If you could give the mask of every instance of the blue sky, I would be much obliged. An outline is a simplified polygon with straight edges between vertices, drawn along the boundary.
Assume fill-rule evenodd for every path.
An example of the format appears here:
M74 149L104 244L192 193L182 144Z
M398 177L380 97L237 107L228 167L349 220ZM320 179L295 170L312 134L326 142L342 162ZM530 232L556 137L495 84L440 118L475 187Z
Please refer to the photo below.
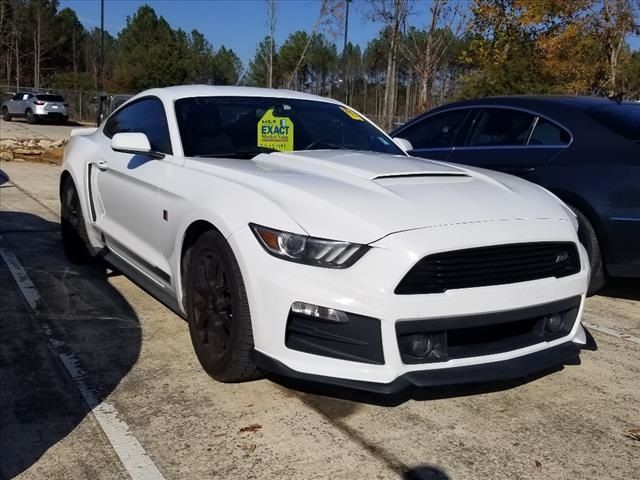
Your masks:
M105 0L105 28L115 36L126 24L126 17L134 14L141 5L148 4L152 6L158 15L164 16L174 29L179 27L187 31L196 29L203 33L215 48L225 45L236 52L246 67L249 60L253 57L258 42L267 34L265 0ZM291 32L301 29L311 31L318 14L320 2L316 0L279 0L276 38L278 45L282 43ZM355 0L351 5L349 23L349 40L364 47L370 39L376 36L381 26L368 21L364 12L364 3L360 0ZM60 0L60 8L69 7L75 10L81 22L89 29L100 25L100 0ZM421 0L417 4L410 22L417 25L426 25L428 18L428 2ZM640 38L634 37L629 39L633 48L640 49ZM333 39L338 45L340 50L343 41L342 37Z

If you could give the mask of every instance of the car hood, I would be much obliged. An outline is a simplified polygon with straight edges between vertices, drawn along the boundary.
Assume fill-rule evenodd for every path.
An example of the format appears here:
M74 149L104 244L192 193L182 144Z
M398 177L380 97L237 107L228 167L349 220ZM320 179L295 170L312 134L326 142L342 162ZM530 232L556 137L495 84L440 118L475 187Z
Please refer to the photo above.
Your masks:
M247 162L234 160L222 167L233 180L245 184L277 204L311 236L369 244L394 232L423 228L443 227L464 223L495 221L537 219L557 219L568 220L568 216L561 204L540 187L515 177L491 171L396 155L326 150L318 151L262 154Z

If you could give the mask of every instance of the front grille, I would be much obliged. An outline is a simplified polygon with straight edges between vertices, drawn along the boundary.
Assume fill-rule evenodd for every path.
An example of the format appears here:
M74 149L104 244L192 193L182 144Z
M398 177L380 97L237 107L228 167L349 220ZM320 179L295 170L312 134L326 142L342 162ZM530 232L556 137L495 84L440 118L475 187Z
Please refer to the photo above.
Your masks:
M469 288L514 283L553 277L560 278L580 272L579 254L575 244L570 242L542 242L513 244L466 249L435 254L423 258L408 272L395 289L395 294L415 294L441 293L451 289Z

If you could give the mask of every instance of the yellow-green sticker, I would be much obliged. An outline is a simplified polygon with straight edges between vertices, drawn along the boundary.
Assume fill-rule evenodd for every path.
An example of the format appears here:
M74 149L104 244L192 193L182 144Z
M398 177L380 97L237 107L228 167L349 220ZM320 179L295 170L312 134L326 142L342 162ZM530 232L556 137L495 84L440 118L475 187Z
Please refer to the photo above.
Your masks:
M290 151L294 150L294 125L291 119L286 117L275 117L273 114L273 109L269 109L261 118L257 124L257 130L258 146L265 147L280 151Z
M354 111L348 108L344 107L340 107L342 111L343 111L351 118L355 120L362 121L364 121L362 117Z

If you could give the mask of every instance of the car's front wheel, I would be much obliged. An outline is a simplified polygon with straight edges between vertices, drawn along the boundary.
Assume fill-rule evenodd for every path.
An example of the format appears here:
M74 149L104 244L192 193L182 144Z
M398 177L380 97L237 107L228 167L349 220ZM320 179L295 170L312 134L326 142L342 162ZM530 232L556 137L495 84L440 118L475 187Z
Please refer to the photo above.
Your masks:
M61 232L63 248L67 257L74 263L89 263L94 259L88 238L85 223L77 190L71 178L64 179L64 181L61 191Z
M216 380L223 382L238 382L257 378L260 373L252 358L252 353L254 344L249 306L243 279L233 252L224 237L218 231L212 230L201 235L194 245L188 249L184 261L186 268L186 307L191 339L197 356L205 371Z
M607 274L603 260L601 247L595 230L593 226L586 216L579 210L571 205L571 208L577 216L579 227L578 233L579 239L584 246L588 254L591 272L589 285L587 295L593 295L604 286L607 280Z
M11 117L12 118L7 107L6 106L2 108L2 117L4 121L11 121Z

